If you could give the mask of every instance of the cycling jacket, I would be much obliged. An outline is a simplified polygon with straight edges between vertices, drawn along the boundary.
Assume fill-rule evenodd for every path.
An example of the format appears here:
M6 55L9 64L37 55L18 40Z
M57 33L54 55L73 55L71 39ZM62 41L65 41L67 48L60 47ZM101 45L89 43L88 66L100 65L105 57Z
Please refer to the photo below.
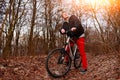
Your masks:
M76 29L73 33L75 37L80 37L84 32L84 30L79 19L74 15L70 16L70 17L68 22L64 22L62 26L63 29L65 29L65 31L69 30L73 27L76 27Z

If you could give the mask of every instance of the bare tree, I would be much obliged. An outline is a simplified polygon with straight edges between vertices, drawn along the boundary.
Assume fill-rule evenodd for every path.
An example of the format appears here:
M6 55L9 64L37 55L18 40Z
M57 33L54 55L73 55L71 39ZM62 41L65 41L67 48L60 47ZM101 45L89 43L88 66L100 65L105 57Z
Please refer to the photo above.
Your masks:
M18 2L14 0L10 0L9 3L10 7L9 5L9 23L8 34L6 36L6 42L5 46L3 50L3 56L6 57L7 57L12 54L9 53L12 53L11 50L12 45L11 47L11 45L14 33L14 30L19 18L18 14L19 16L19 9L21 4L21 0L18 1Z
M33 32L35 24L36 15L36 11L37 1L35 0L31 0L33 8L32 9L32 15L30 27L31 29L30 30L30 34L28 42L28 54L30 54L34 55L34 48L32 47L33 45Z

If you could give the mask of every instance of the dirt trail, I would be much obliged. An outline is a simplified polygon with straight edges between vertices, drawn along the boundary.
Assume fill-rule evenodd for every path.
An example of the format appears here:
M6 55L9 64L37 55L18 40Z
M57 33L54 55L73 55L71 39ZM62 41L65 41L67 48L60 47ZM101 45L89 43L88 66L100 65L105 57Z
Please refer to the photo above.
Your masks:
M79 73L79 69L72 68L66 76L59 78L53 78L48 75L45 68L45 63L46 55L44 55L33 57L23 57L13 58L6 60L0 59L0 80L120 80L120 56L112 54L110 55L101 55L93 56L89 53L87 53L88 63L88 71L87 73L83 75Z

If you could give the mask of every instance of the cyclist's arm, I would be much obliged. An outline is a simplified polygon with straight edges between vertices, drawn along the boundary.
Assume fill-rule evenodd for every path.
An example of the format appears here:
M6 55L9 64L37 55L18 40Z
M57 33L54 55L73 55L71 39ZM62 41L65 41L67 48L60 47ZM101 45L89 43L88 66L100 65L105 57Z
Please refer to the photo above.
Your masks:
M60 30L61 35L62 34L66 34L64 33L69 30L69 26L68 22L64 22Z

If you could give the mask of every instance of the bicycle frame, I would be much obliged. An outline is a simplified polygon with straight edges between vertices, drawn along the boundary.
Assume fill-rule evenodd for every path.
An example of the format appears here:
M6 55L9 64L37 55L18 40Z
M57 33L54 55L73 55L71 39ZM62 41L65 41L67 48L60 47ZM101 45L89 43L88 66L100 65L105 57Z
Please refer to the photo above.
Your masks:
M65 51L67 51L67 46L69 49L69 54L72 60L76 57L74 57L75 55L78 47L77 46L77 45L74 40L73 40L68 36L67 38L65 47ZM72 47L71 48L70 41L74 43L74 46ZM74 47L74 48L73 49L73 47Z

